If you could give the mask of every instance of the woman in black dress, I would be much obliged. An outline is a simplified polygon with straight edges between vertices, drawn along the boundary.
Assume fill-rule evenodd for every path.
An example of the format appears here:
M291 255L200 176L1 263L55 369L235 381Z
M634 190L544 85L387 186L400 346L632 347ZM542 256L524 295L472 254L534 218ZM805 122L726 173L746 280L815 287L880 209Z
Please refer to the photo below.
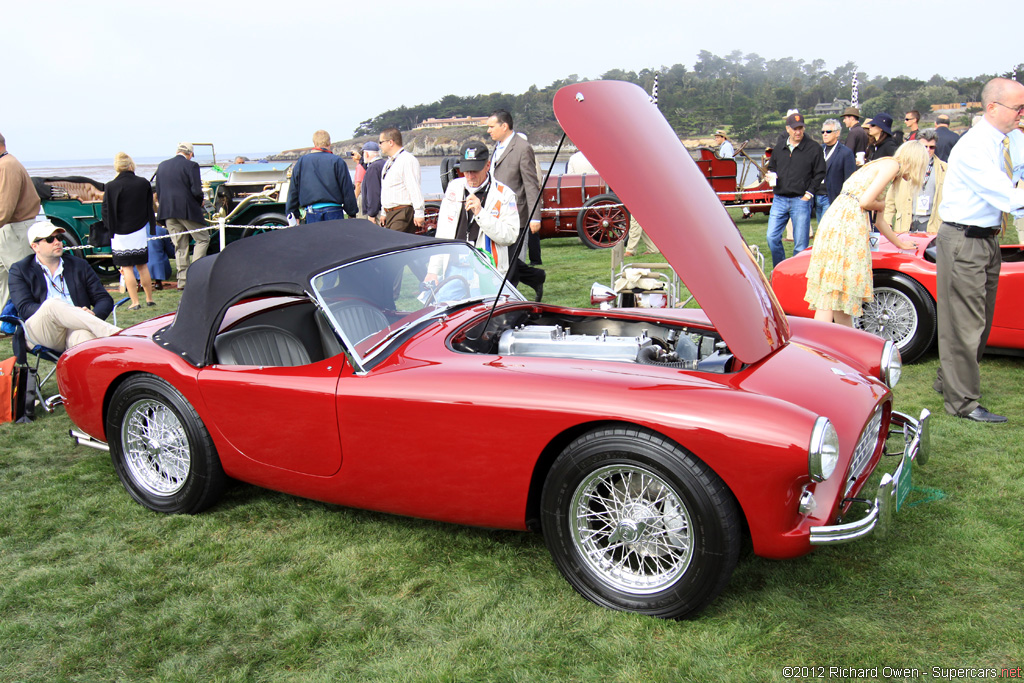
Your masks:
M115 179L106 184L102 208L103 223L112 234L113 264L120 269L131 303L129 310L139 310L138 286L132 269L137 267L148 306L154 306L152 282L147 264L148 260L147 240L150 226L155 226L153 190L149 182L135 175L135 163L126 153L119 152L114 159L114 167L118 174Z

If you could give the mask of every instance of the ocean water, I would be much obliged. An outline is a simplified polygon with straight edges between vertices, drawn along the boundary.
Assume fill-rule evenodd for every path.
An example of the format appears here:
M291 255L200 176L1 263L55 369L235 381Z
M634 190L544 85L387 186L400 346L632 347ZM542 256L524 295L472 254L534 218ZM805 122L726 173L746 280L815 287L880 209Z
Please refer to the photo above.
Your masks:
M77 176L86 177L105 184L116 177L112 159L55 160L35 162L23 162L31 176L50 178ZM440 196L442 192L440 177L440 157L421 157L421 188L425 196ZM168 157L133 157L136 164L136 174L151 180L159 163ZM541 172L546 172L553 162L551 154L539 154ZM196 156L195 160L203 167L203 177L213 172L205 166L212 163L212 157ZM568 155L561 155L565 158L555 162L555 173L564 173ZM229 162L239 155L231 155L217 156L218 164ZM350 171L354 174L354 164L350 159L345 159ZM247 158L256 159L266 156L258 154L244 154Z

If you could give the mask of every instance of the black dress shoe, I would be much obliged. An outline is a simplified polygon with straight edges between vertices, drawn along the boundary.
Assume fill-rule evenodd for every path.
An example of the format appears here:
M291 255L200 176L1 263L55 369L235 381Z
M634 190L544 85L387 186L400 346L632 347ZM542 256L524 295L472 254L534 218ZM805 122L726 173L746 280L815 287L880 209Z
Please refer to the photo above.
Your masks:
M544 287L544 283L546 280L546 272L538 269L539 274L539 281L535 281L535 284L529 285L535 289L536 297L535 301L540 302L542 301L543 291Z
M959 417L977 422L988 423L1003 423L1007 422L1007 417L992 413L980 405L978 405L972 412L966 415L959 415Z

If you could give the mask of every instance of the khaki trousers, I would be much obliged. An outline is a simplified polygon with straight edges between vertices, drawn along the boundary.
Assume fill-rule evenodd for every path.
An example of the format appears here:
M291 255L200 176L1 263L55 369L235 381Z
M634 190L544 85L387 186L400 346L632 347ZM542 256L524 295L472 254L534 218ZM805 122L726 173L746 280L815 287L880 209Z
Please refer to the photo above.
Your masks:
M15 222L0 226L0 309L6 303L10 295L8 286L9 272L14 263L32 254L32 249L27 240L27 232L30 226L34 223L35 219Z
M204 230L205 224L183 219L167 218L165 224L175 249L175 254L177 273L177 284L179 289L185 286L187 270L190 263L188 254L190 238L195 241L192 263L208 253L210 238L209 230ZM188 234L192 230L200 231Z
M964 417L977 407L981 396L980 364L992 325L1001 261L999 237L967 238L963 232L943 222L939 228L937 236L937 321L940 364L934 388L943 394L946 412Z
M47 299L24 324L26 335L33 345L39 344L60 352L90 339L108 337L119 331L120 328L99 319L90 311L75 307L57 299Z
M625 251L633 254L637 253L639 246L642 240L647 246L647 251L654 253L660 253L660 251L654 243L646 234L636 220L631 215L627 242L625 247Z

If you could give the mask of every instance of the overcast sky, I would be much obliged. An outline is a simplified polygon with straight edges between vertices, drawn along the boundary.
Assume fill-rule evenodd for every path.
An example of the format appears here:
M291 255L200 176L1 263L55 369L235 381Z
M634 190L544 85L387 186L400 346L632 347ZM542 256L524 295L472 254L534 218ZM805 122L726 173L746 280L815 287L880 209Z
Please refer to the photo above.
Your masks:
M1024 58L999 41L992 13L961 2L934 0L926 4L891 2L875 7L816 2L724 1L720 2L591 0L478 2L410 0L289 0L130 2L49 0L43 3L5 2L2 10L0 128L12 153L23 161L110 158L120 150L137 157L172 155L178 141L214 142L219 154L266 153L310 145L313 130L324 127L337 140L349 139L358 123L396 106L432 102L447 94L516 93L575 74L594 79L613 67L636 71L681 63L692 69L700 49L724 56L737 49L767 58L824 59L829 70L853 60L865 74L927 78L937 73L949 78L1005 71Z

